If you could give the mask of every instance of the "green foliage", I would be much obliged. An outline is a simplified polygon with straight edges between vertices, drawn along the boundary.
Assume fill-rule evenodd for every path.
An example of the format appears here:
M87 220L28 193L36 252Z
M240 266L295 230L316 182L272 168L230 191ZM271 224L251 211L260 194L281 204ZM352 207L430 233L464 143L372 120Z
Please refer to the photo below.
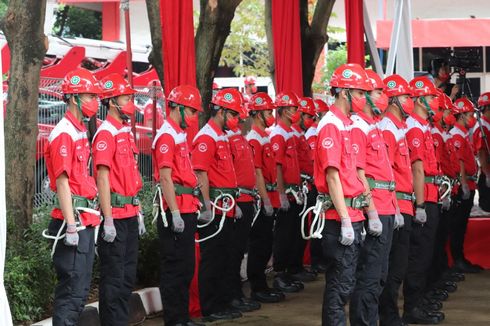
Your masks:
M102 13L100 12L90 10L71 6L59 6L56 16L56 20L53 29L54 34L64 37L80 37L92 39L102 39Z
M260 76L269 76L268 46L265 33L264 0L244 0L236 9L235 16L231 24L231 30L230 34L227 38L222 53L220 61L221 66L233 67L234 73L238 76L245 76L249 75Z
M8 8L8 0L0 0L0 18L2 18L5 14Z

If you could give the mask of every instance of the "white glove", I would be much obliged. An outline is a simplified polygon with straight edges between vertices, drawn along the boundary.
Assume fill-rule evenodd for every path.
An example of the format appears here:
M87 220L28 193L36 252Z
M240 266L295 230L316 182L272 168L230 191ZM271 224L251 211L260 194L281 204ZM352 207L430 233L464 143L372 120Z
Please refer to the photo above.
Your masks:
M490 174L487 174L485 179L485 183L487 188L490 188Z
M184 231L185 225L185 224L180 214L180 211L178 210L174 210L176 211L171 211L172 219L172 226L171 228L173 232L177 233L181 233Z
M371 236L378 237L382 234L383 228L383 226L379 218L378 214L376 210L371 210L367 212L368 220L368 232Z
M138 228L139 236L143 236L146 232L146 229L144 221L144 215L143 211L139 211L138 214Z
M110 216L104 218L103 232L103 236L102 237L104 241L111 243L114 241L117 235L116 229L114 225L114 221L112 216Z
M65 233L64 244L67 246L78 246L79 238L76 227L76 224L68 224Z
M205 204L206 211L200 213L199 216L198 221L205 223L209 223L213 218L212 212L211 209L211 205L210 201L206 201Z
M404 217L401 213L399 209L400 208L397 208L395 214L394 225L394 229L399 229L404 227Z
M285 193L281 193L279 194L280 204L280 210L284 211L288 211L290 207L290 204L287 195Z
M468 200L470 197L470 191L469 187L467 183L462 183L464 184L461 184L462 195L462 199L464 200Z
M448 211L450 208L451 204L451 200L450 196L447 196L443 198L441 203L442 205L442 210Z
M264 199L263 198L262 204L263 202L263 207L265 215L268 216L272 216L274 212L274 210L272 206L269 198L268 197Z
M238 205L239 204L235 204L235 219L241 219L243 217L243 213L241 209Z
M414 221L419 224L425 224L427 220L427 216L426 212L424 208L416 208L416 212L415 214Z
M350 217L341 217L341 226L340 243L343 245L348 246L352 245L355 239L355 236Z

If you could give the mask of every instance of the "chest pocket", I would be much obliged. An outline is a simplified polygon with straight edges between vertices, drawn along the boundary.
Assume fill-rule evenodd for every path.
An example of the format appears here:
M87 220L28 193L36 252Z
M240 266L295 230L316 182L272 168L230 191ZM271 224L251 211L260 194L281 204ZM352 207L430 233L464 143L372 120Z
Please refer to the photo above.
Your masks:
M177 160L178 168L183 171L189 171L191 167L190 164L189 152L188 147L187 147L185 142L178 145L179 147L178 152L176 156Z
M118 162L121 167L128 167L130 164L131 160L134 160L133 151L130 143L125 139L116 139L117 145L116 154L116 158Z
M400 156L400 161L399 159L400 165L401 168L410 166L410 162L409 151L408 147L404 140L403 140L398 143L398 152Z
M348 169L351 169L356 164L355 153L353 147L353 145L351 141L350 136L347 132L343 132L342 131L341 136L343 140L342 159Z
M436 164L437 161L436 160L435 153L434 142L431 136L426 136L425 141L424 139L426 154L425 154L427 161L431 164Z
M285 153L286 155L285 162L288 168L289 168L293 171L298 168L297 157L297 153L293 145L289 144L291 145L287 145L286 151Z
M234 160L239 160L244 158L245 146L245 144L239 141L234 142L234 143L232 147L233 151L232 151L234 158Z
M216 157L217 165L218 169L222 172L230 172L232 169L232 164L230 154L226 147L223 145L218 145L218 148L216 152Z
M88 146L88 144L82 144L80 145L76 145L75 152L75 161L76 165L74 166L73 173L77 175L82 176L82 175L87 176L88 174L88 159L90 155L90 150Z

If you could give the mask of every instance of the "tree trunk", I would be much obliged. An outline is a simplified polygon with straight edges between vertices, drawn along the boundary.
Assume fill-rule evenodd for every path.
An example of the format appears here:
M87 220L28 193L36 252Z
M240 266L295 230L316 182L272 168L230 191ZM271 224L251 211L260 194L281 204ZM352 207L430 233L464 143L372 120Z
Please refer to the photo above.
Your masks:
M242 0L200 0L200 12L199 23L195 38L196 62L196 81L202 97L205 114L201 116L201 125L209 118L209 105L212 95L212 83L215 75L215 71L218 66L224 44L230 32L231 22L234 16L236 8L240 4Z
M149 61L155 68L162 85L164 85L164 77L162 49L162 31L160 15L160 0L146 0L146 5L149 19L152 44L152 50L148 56Z
M265 0L265 28L266 32L267 42L269 46L269 70L271 79L275 88L276 88L275 73L275 68L273 39L272 24L272 0Z
M36 141L38 130L38 94L40 75L40 70L48 45L46 37L43 33L46 7L46 0L10 0L7 12L4 18L0 23L5 34L11 51L11 61L9 77L9 98L5 123L6 177L6 200L8 216L14 220L17 225L17 238L21 237L24 230L32 221L32 211L34 188L34 174L36 158Z

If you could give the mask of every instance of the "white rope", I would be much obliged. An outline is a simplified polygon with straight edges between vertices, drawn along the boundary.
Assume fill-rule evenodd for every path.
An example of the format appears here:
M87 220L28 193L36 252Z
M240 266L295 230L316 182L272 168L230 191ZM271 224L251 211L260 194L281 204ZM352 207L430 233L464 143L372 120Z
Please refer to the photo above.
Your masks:
M152 224L155 224L160 213L161 213L162 220L164 227L168 227L168 220L167 220L163 204L163 196L162 191L160 185L157 185L156 188L155 194L153 200L153 207L152 214L153 218L152 220Z
M312 239L321 239L323 230L325 226L324 209L324 203L317 198L316 205L309 208L302 214L301 219L301 232L303 239L307 240ZM309 230L309 234L306 234L305 230L307 225L307 218L310 212L313 212L313 218Z
M307 181L303 182L301 192L303 199L303 207L299 215L301 215L306 211L307 207L307 196L309 192L308 185Z
M224 225L226 217L227 212L231 211L235 206L235 200L232 195L228 194L221 193L221 194L217 196L213 202L211 202L212 210L212 218L209 222L196 226L199 228L203 228L208 226L215 220L216 209L222 210L222 214L218 229L216 232L206 237L201 239L195 240L195 242L199 243L210 239L214 237L220 233ZM217 204L222 199L222 205L221 207Z
M254 205L255 213L251 226L253 227L257 219L260 214L262 204L260 196L259 198L258 196L254 202Z

